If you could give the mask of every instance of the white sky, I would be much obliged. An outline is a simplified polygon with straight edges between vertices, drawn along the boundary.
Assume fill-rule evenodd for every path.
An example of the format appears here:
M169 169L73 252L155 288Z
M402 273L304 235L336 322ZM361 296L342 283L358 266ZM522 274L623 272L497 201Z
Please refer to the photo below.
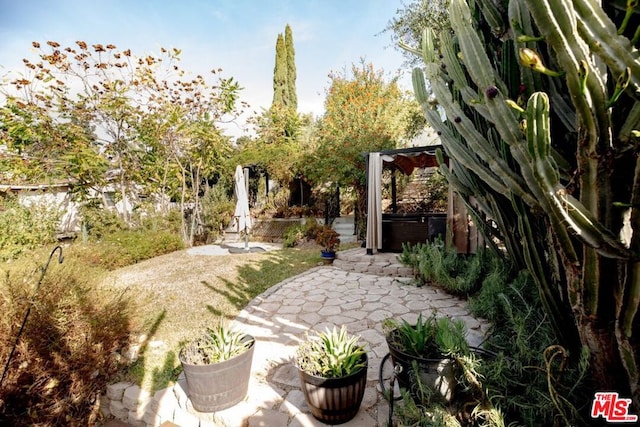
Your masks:
M388 22L402 6L400 0L166 0L0 0L0 76L12 69L22 69L22 58L33 58L31 42L53 40L65 45L72 45L77 39L92 44L113 44L122 49L130 48L135 55L156 54L161 47L182 49L181 66L190 72L203 74L214 68L222 68L224 77L234 77L244 89L240 98L250 104L250 111L260 111L261 107L268 108L272 100L272 84L276 39L288 23L292 28L296 59L299 112L321 115L330 72L348 69L363 58L391 76L399 72L403 59L401 53L393 47L390 33L382 33ZM247 129L241 121L227 130L230 135L239 136ZM409 78L406 71L401 80L403 88L409 89Z

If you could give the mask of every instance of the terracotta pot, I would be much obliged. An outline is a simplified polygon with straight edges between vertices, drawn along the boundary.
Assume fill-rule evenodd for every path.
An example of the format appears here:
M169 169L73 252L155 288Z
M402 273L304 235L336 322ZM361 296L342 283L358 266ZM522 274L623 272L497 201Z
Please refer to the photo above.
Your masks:
M347 422L355 417L360 407L366 386L368 360L365 353L365 366L353 374L345 377L335 378L324 378L311 375L300 369L298 370L302 391L314 417L324 423L334 425Z

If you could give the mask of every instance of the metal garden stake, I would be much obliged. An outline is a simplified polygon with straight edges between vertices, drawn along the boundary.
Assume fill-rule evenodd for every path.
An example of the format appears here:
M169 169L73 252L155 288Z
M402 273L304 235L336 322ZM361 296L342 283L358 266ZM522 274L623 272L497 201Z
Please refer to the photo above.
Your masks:
M11 360L13 356L21 335L27 322L31 309L37 295L38 290L42 283L44 277L52 258L56 251L59 251L58 260L58 264L63 262L62 246L56 246L51 252L46 264L42 269L40 277L30 301L22 323L7 361L0 382L0 389L7 373Z

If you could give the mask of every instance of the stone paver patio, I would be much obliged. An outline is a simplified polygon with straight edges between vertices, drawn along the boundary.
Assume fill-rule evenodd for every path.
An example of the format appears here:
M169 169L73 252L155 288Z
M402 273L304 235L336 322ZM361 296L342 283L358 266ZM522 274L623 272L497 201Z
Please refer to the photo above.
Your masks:
M294 426L315 426L324 425L312 417L300 389L297 372L292 362L296 347L309 330L321 331L328 327L346 325L350 333L359 334L369 350L368 385L361 409L355 419L343 425L347 427L384 426L388 418L388 404L379 391L378 376L381 359L389 352L382 330L382 322L389 317L402 318L414 323L420 313L426 317L436 310L438 315L465 320L469 331L469 340L472 345L479 345L486 331L487 324L472 317L466 307L466 302L431 287L417 287L410 284L411 277L378 276L403 268L395 260L396 254L364 255L364 249L357 248L339 254L340 261L330 267L319 267L281 283L250 303L236 318L241 327L257 339L248 399L237 406L217 415L228 425L239 425L235 419L246 418L250 427L283 425ZM346 271L342 268L361 270L365 272ZM376 274L366 273L372 269Z

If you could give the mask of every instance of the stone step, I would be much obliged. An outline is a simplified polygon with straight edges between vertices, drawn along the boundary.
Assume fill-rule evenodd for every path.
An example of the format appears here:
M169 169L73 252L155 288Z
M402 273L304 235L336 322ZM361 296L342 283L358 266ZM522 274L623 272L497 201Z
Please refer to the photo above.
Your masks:
M385 277L412 278L414 277L413 269L402 264L397 260L398 254L394 253L377 253L374 255L366 255L366 248L355 248L344 251L339 251L332 265L346 271L350 271L359 273L372 274Z
M354 233L354 222L353 216L342 216L335 219L332 225L332 227L335 231L339 233L341 243L352 243L357 241L356 237Z

